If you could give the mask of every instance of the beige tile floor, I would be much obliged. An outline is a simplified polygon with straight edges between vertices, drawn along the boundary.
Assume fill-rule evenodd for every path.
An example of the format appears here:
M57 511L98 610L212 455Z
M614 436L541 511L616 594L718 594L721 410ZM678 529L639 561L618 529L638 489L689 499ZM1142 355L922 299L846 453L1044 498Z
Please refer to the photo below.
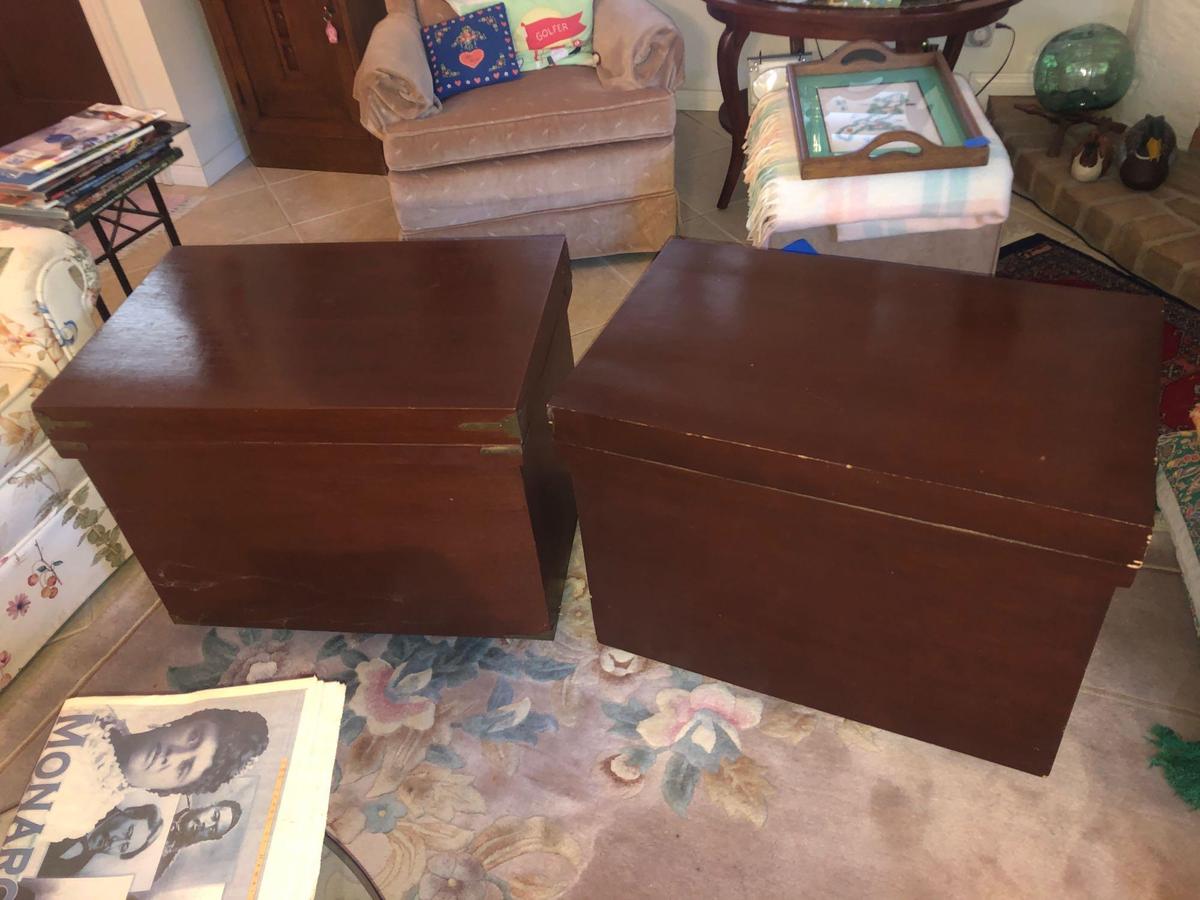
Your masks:
M209 189L176 189L194 193L194 205L176 219L177 228L184 244L395 240L397 229L385 177L256 167L247 160ZM729 138L717 122L716 112L688 111L678 115L676 175L680 204L680 231L684 236L722 241L745 242L748 205L745 184L739 186L728 209L718 210L715 203L728 163ZM651 259L650 254L634 254L574 262L574 290L569 312L576 357L581 356L617 309ZM1040 231L1084 252L1095 252L1023 198L1014 197L1012 214L1004 230L1005 243ZM159 231L137 242L122 254L122 262L135 287L162 257L168 247L167 239ZM114 311L124 297L108 264L101 267L102 294Z

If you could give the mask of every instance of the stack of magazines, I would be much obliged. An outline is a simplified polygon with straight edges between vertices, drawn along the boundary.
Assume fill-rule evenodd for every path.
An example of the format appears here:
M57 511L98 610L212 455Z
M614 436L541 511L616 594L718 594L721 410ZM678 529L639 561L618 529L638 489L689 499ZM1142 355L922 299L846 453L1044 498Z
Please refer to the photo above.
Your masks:
M91 216L172 164L183 154L171 144L174 136L189 126L184 123L164 121L162 110L145 111L123 106L95 104L80 113L0 148L0 218L65 230L85 223Z
M67 701L52 728L0 852L0 899L9 900L302 900L314 896L319 877L327 809L344 697L344 685L310 678L168 696L78 698Z

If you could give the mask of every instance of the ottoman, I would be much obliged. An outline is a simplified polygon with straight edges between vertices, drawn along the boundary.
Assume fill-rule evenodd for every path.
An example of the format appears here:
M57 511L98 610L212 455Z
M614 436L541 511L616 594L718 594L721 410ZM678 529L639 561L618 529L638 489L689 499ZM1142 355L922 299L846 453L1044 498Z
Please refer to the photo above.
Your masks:
M555 620L576 520L568 476L554 459L546 410L547 395L573 364L566 315L571 284L566 245L561 237L445 241L175 248L40 398L34 410L59 453L82 461L174 620L189 623L370 632L550 636Z
M1005 280L925 268L676 240L666 247L551 402L555 440L573 475L599 640L622 649L1034 773L1049 772L1113 589L1130 583L1145 551L1153 517L1157 391L1162 312L1159 299Z

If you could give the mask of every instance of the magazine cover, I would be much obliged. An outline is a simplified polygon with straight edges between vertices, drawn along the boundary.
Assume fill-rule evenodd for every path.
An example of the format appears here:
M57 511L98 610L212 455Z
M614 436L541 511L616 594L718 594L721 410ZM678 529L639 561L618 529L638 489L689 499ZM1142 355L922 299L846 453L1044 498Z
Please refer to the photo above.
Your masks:
M0 898L6 900L147 900L311 897L317 882L344 686L311 678L171 696L80 698L66 702L40 755L0 854Z
M9 176L42 172L85 153L91 149L128 133L139 129L165 115L162 110L144 111L129 107L97 103L77 114L66 118L48 127L0 148L0 168L7 170Z

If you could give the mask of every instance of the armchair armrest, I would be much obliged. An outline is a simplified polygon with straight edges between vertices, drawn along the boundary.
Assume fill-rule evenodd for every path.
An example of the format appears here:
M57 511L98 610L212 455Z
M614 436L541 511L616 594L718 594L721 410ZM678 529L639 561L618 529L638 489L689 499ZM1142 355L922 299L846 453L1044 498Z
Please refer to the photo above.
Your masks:
M399 121L425 117L441 110L441 102L436 96L421 37L421 25L410 2L410 11L392 11L375 26L355 77L353 95L359 104L361 122L368 131L382 139L389 126Z
M594 0L594 50L599 55L598 76L606 87L629 90L648 87L660 87L673 92L682 85L684 74L684 44L682 36L672 20L647 0Z

